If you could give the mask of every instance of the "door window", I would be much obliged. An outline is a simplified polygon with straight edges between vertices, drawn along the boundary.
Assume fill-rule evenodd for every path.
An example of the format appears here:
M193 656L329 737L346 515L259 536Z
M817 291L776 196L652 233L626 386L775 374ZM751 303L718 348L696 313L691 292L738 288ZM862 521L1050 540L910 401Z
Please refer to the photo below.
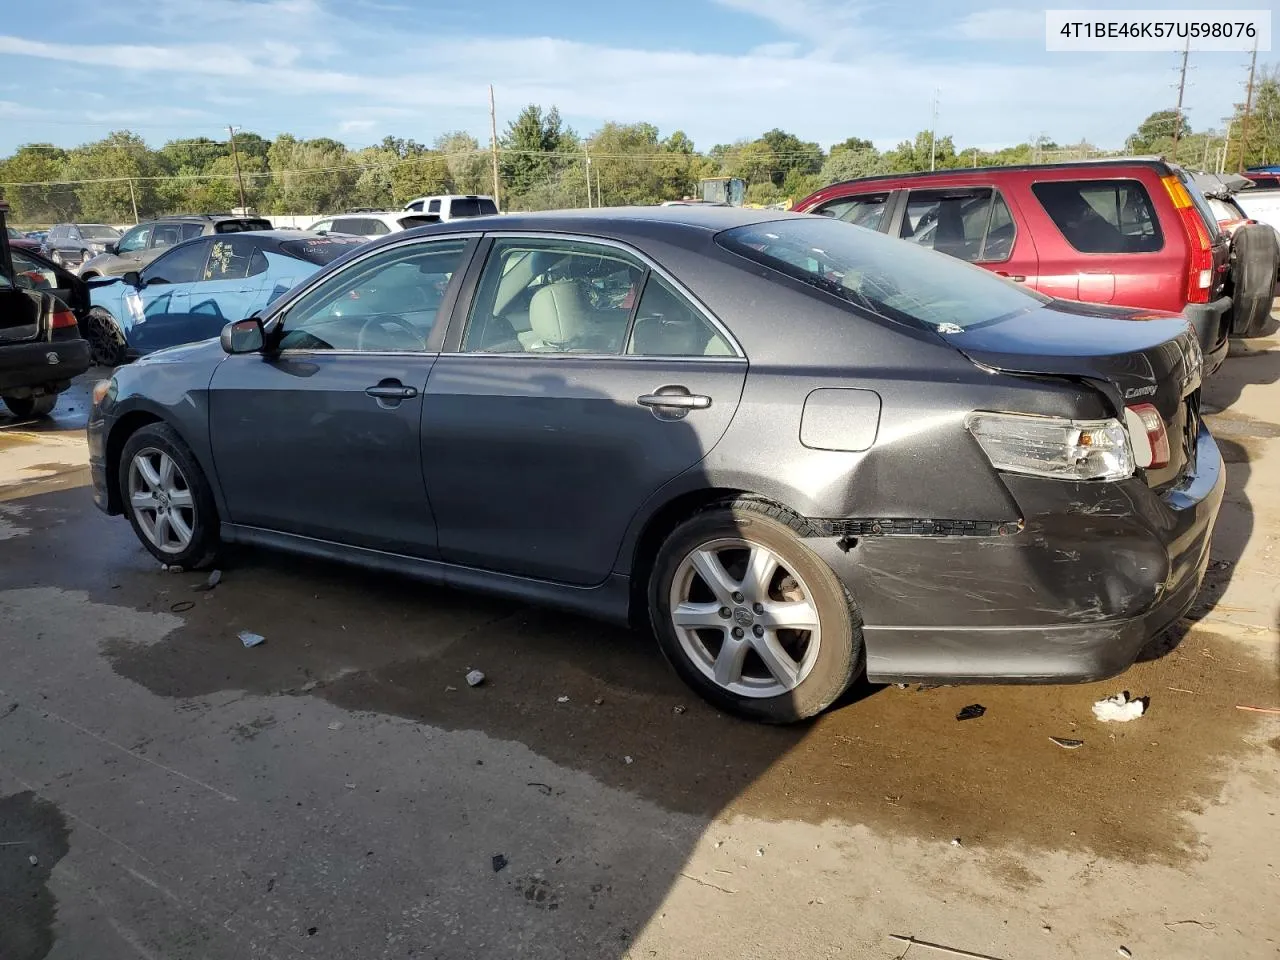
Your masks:
M323 220L313 224L308 230L312 232L328 232L333 230L333 220Z
M627 349L628 355L682 357L733 356L736 352L709 321L661 277L650 273L646 281L637 308Z
M22 251L16 248L11 248L11 254L14 270L16 286L35 289L56 289L58 285L58 278L56 273L50 268L28 256Z
M163 248L173 246L181 242L183 238L183 225L176 223L155 224L151 244L152 248Z
M1081 253L1142 253L1159 251L1163 246L1162 232L1149 196L1142 183L1136 180L1049 181L1033 184L1032 192L1070 245Z
M467 239L433 241L394 247L352 264L329 277L292 306L285 315L280 349L392 352L424 351L449 285L465 258Z
M199 280L203 275L209 252L210 242L197 241L176 247L154 261L140 273L145 283L190 283Z
M889 193L837 199L823 205L811 212L820 215L830 217L859 226L875 230L881 229L888 204Z
M234 235L226 235L213 240L209 258L203 273L202 279L212 281L242 279L252 275L251 268L255 255L258 251L256 243L248 238Z
M204 235L204 225L199 223L185 223L181 225L181 237L183 241Z
M998 192L988 188L973 189L910 190L899 236L917 244L969 262L1006 260L1012 251L1014 227L1007 205Z
M429 213L440 213L441 203L439 199L429 200L427 211ZM417 211L422 209L420 204L416 207Z
M616 248L582 241L505 238L495 240L482 272L461 349L465 352L622 354L630 320L647 269L636 258Z
M133 228L123 235L118 243L117 248L118 253L132 252L146 248L151 236L152 226L148 224Z

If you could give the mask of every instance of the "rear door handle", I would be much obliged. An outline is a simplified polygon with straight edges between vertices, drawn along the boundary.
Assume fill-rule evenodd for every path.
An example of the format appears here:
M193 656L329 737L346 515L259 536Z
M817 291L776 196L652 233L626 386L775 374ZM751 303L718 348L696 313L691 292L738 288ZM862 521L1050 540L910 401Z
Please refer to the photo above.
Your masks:
M653 394L642 395L636 399L639 404L649 407L661 407L676 408L685 410L696 409L705 409L711 407L711 397L703 395L694 395L687 393Z
M1012 275L1006 271L996 271L996 274L1011 280L1014 282L1025 282L1027 278L1025 275Z
M402 400L415 398L418 394L418 390L411 386L405 386L397 381L389 382L385 381L376 385L366 388L364 392L371 397L388 400Z

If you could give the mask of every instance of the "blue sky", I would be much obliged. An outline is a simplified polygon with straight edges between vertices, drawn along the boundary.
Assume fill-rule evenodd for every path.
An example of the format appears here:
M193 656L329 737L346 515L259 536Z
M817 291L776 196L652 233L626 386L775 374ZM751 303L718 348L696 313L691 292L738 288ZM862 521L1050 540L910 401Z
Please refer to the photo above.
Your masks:
M928 0L642 0L628 4L584 0L58 0L55 15L47 4L8 3L0 33L0 156L31 140L72 146L127 126L155 145L172 138L224 136L227 122L269 137L281 132L332 137L358 147L389 134L430 142L441 132L464 128L488 142L487 83L495 84L500 128L526 103L556 104L578 132L590 132L606 120L655 122L664 133L683 128L701 149L781 127L825 146L855 134L887 147L929 126L934 88L941 88L938 128L962 146L998 147L1043 133L1063 143L1085 138L1104 147L1119 146L1145 115L1174 102L1177 54L1046 54L1041 4ZM1248 55L1235 53L1193 53L1186 105L1192 127L1220 126L1242 93ZM1128 9L1123 2L1089 4L1096 9ZM1163 8L1214 6L1163 0Z

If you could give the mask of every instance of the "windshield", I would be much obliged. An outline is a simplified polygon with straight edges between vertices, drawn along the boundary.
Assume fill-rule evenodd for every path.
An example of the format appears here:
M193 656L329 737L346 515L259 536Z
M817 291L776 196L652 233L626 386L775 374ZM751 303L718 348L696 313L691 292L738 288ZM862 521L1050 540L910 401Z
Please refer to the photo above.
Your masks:
M280 246L281 251L295 258L319 265L324 265L355 248L367 242L364 238L339 235L327 235L329 236L283 241Z
M876 232L825 217L811 216L756 224L723 231L716 239L724 248L883 317L936 329L945 324L963 328L1000 319L1047 304L1051 299L1012 284L968 263Z
M108 240L120 238L120 233L109 226L92 224L81 224L79 227L82 238L89 239L99 239Z

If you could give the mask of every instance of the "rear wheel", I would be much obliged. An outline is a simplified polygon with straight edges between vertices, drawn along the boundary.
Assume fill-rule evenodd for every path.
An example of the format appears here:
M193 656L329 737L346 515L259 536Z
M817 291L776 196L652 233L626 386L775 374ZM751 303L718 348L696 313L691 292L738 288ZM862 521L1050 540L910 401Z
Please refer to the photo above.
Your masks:
M660 549L649 583L650 617L662 650L684 680L712 704L741 716L773 723L793 722L819 714L841 696L864 665L860 618L848 594L831 569L801 542L802 521L780 509L747 500L703 510L678 527Z
M117 366L125 361L126 340L114 318L108 311L100 307L94 307L88 313L85 320L83 333L90 346L92 363L99 366Z
M19 419L48 416L54 409L57 398L56 394L45 394L40 396L24 397L3 397L4 403L13 416Z
M65 262L59 250L54 250L50 256L51 261L59 266L65 266Z
M1271 311L1280 257L1280 249L1275 232L1269 225L1257 224L1238 227L1232 239L1232 335L1239 337L1255 337L1261 335Z
M117 468L119 487L125 511L140 542L161 562L195 570L210 565L216 557L220 542L218 516L211 488L206 477L187 446L172 428L162 423L153 423L139 429L125 442Z

